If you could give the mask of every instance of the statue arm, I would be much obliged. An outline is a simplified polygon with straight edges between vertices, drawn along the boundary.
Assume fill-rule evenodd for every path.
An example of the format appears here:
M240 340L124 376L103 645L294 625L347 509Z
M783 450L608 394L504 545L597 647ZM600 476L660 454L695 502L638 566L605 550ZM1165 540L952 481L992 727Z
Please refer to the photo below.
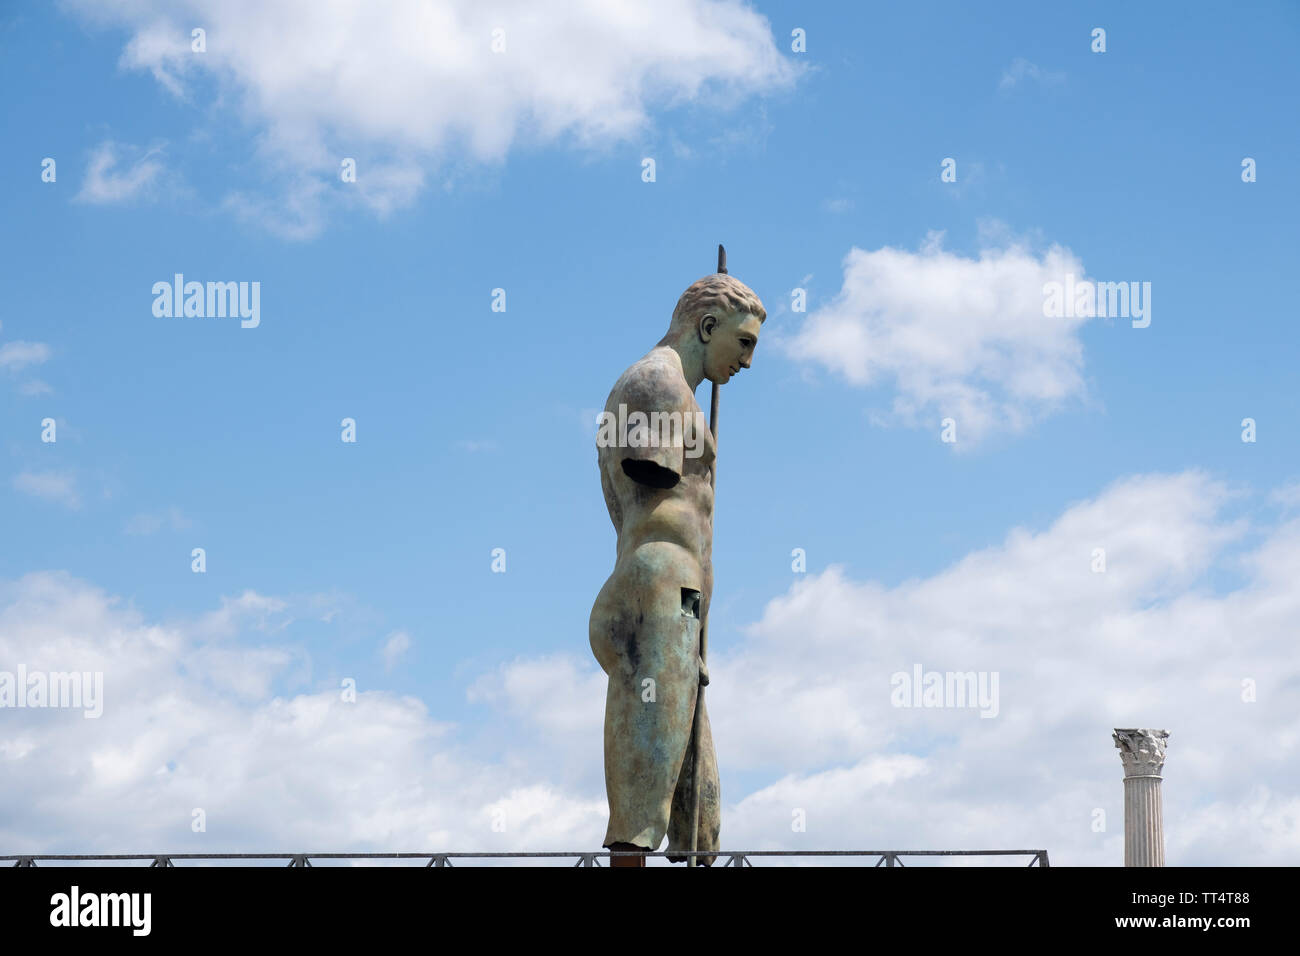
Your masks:
M686 413L680 390L668 375L661 372L644 374L630 383L624 394L628 412L626 443L619 449L621 466L625 475L639 484L658 489L670 489L678 485L684 470L684 445L682 439L683 418Z

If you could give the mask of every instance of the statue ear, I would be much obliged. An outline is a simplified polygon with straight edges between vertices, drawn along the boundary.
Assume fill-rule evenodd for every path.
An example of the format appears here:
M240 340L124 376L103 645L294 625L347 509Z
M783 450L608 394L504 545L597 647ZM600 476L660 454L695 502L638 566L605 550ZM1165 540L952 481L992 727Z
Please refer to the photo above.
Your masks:
M717 318L711 313L707 313L699 320L699 331L701 340L705 342L709 341L713 333L717 329L719 322Z

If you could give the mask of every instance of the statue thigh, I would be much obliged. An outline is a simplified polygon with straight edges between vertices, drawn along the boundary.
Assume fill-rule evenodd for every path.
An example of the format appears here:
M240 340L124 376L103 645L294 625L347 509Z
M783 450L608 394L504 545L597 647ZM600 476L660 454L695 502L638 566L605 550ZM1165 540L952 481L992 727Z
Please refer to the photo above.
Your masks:
M681 584L684 577L693 584L697 576L682 573L679 548L659 542L644 547L617 568L599 595L590 622L591 646L608 677L604 735L606 786L611 818L604 845L624 842L657 850L668 829L674 794L689 747L698 685L699 591Z

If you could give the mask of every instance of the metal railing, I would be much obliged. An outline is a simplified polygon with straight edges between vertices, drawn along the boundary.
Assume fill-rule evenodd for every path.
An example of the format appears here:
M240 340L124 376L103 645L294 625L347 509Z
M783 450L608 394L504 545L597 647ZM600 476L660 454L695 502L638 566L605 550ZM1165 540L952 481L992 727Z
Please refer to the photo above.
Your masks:
M223 861L288 860L287 867L312 867L312 860L427 860L426 867L451 867L453 859L515 859L520 860L575 859L574 867L600 867L599 860L613 856L667 857L667 851L619 852L560 851L556 852L473 852L419 853L415 852L301 853L45 854L0 855L0 861L14 861L11 865L17 867L35 867L38 861L112 863L116 861L150 861L148 867L175 867L175 861ZM761 850L757 851L683 850L671 853L675 858L692 856L726 858L722 866L736 867L753 866L751 858L819 857L877 857L874 867L905 866L902 857L975 857L1030 856L1029 867L1048 868L1049 863L1047 850Z

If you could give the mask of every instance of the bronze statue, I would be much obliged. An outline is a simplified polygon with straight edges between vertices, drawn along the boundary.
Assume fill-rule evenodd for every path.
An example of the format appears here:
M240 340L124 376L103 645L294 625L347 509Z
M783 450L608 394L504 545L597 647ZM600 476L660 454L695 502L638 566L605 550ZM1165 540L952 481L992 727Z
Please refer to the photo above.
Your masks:
M599 471L606 504L617 534L617 564L596 599L590 618L590 645L608 680L604 733L605 778L611 817L603 845L612 850L657 850L666 833L669 860L681 862L674 850L719 849L720 801L718 768L701 689L708 683L705 628L712 589L711 555L716 444L693 393L705 377L713 383L715 424L717 388L750 365L766 311L752 290L726 273L725 252L719 247L719 272L694 282L679 299L667 333L653 349L623 373L608 397L597 438ZM611 865L644 866L644 856L611 857ZM702 855L697 862L709 866L716 858Z

